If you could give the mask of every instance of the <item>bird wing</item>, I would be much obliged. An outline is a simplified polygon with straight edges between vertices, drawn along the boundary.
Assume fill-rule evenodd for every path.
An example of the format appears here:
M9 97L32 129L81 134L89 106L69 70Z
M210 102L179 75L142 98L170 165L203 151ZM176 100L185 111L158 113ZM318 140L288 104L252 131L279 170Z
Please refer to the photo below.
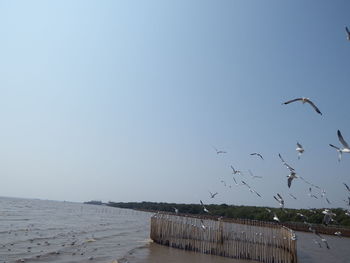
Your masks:
M329 144L330 146L338 150L340 150L340 148L331 144Z
M291 185L293 179L294 178L290 177L288 179L288 186L290 189Z
M201 205L204 206L203 202L202 201L201 199L200 201Z
M284 165L292 172L296 170L293 168L285 162L280 153L279 156L279 157Z
M281 201L283 201L283 200L282 196L278 193L277 194Z
M348 35L350 35L350 31L346 25L345 29Z
M318 108L311 100L307 99L306 98L306 102L310 104L314 109L315 111L321 115L323 114L321 112Z
M342 143L345 148L350 148L346 141L344 139L339 129L337 132L337 133L339 141Z
M303 148L301 144L297 142L297 146L300 148Z
M350 190L349 186L345 183L343 183L349 192L350 192Z
M264 160L263 156L260 154L256 154L263 160Z
M287 104L297 101L302 100L302 98L295 98L297 99L293 99L285 102L282 104Z

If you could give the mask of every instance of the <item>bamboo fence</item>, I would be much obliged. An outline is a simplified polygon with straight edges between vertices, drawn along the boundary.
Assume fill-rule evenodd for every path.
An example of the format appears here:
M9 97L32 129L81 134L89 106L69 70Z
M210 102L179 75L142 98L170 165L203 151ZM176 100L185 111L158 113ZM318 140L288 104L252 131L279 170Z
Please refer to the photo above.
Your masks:
M150 237L155 243L181 249L239 259L253 260L261 262L272 263L297 263L296 237L293 231L283 226L272 223L259 221L242 219L216 220L191 216L182 216L164 213L157 213L151 217L151 228Z

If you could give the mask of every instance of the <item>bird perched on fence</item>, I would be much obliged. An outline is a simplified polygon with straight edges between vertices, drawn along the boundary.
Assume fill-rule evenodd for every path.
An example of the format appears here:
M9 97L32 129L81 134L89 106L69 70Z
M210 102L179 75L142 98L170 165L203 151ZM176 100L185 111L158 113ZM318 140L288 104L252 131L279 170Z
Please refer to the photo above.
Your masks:
M303 104L306 103L310 104L318 114L322 115L321 111L318 108L309 98L301 97L303 98L298 98L287 101L281 104L287 105L285 104L287 104L298 101L301 101Z

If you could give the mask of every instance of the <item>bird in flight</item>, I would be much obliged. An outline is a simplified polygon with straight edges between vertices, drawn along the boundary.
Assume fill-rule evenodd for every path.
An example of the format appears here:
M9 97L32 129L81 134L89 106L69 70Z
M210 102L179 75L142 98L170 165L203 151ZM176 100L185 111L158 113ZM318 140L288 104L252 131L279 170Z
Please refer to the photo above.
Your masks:
M218 148L213 147L215 150L217 154L225 154L228 152L221 150L216 149Z
M232 165L230 166L232 170L232 174L240 174L241 176L242 172L239 170L235 170L235 169Z
M337 132L337 134L338 138L341 143L342 144L344 148L340 148L336 146L332 145L334 144L328 144L332 147L335 148L338 152L338 161L340 161L343 153L350 153L350 148L346 141L344 139L339 129Z
M298 153L298 158L299 160L301 155L304 151L304 150L303 146L299 143L297 141L297 146L296 150Z
M289 193L289 194L293 199L297 200L297 199L293 194Z
M273 196L276 201L278 202L282 209L283 207L284 209L284 201L282 197L278 192L277 195L278 196Z
M345 29L347 34L347 38L350 42L350 31L346 25Z
M274 213L273 221L274 220L278 222L280 222L280 221L276 214Z
M263 156L259 153L254 152L254 153L249 154L251 155L255 155L259 157L263 160L264 160Z
M202 204L203 210L204 212L209 213L209 212L205 206L204 205L202 201L203 200L200 200L201 206Z
M349 186L345 183L343 183L345 186L348 192L349 191L350 193L350 189Z
M253 179L256 178L262 178L262 176L257 176L253 174L251 170L248 170L248 171L250 175Z
M287 104L298 101L301 101L303 104L306 103L310 104L318 114L322 115L321 111L318 108L309 98L301 97L303 98L298 98L287 101L282 104L286 104L285 105Z
M215 192L214 194L209 191L210 195L210 198L214 198L218 193L219 192Z
M288 180L287 178L287 182L289 189L291 186L292 180L299 177L299 176L296 175L295 170L294 168L293 168L285 162L280 153L279 156L279 157L284 165L285 165L290 172L291 173L287 176Z

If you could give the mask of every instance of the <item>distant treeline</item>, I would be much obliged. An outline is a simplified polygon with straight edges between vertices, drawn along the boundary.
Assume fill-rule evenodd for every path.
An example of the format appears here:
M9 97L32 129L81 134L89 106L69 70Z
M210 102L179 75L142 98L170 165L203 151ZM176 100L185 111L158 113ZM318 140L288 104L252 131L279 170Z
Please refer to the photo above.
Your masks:
M210 211L209 215L214 216L229 218L235 218L256 220L269 221L273 221L273 215L275 212L282 223L286 222L299 222L303 223L305 221L312 224L321 224L324 216L322 213L323 209L285 209L265 207L247 206L236 206L224 204L217 205L215 204L209 204L204 206ZM208 215L207 213L203 211L203 207L199 204L186 204L166 203L144 202L110 202L106 205L114 207L150 211L174 212L176 208L180 214ZM331 211L337 215L334 217L335 221L331 225L338 226L346 226L350 227L350 217L346 215L344 210L340 208L335 209ZM303 214L306 218L301 217L297 213ZM271 213L267 210L271 210Z

